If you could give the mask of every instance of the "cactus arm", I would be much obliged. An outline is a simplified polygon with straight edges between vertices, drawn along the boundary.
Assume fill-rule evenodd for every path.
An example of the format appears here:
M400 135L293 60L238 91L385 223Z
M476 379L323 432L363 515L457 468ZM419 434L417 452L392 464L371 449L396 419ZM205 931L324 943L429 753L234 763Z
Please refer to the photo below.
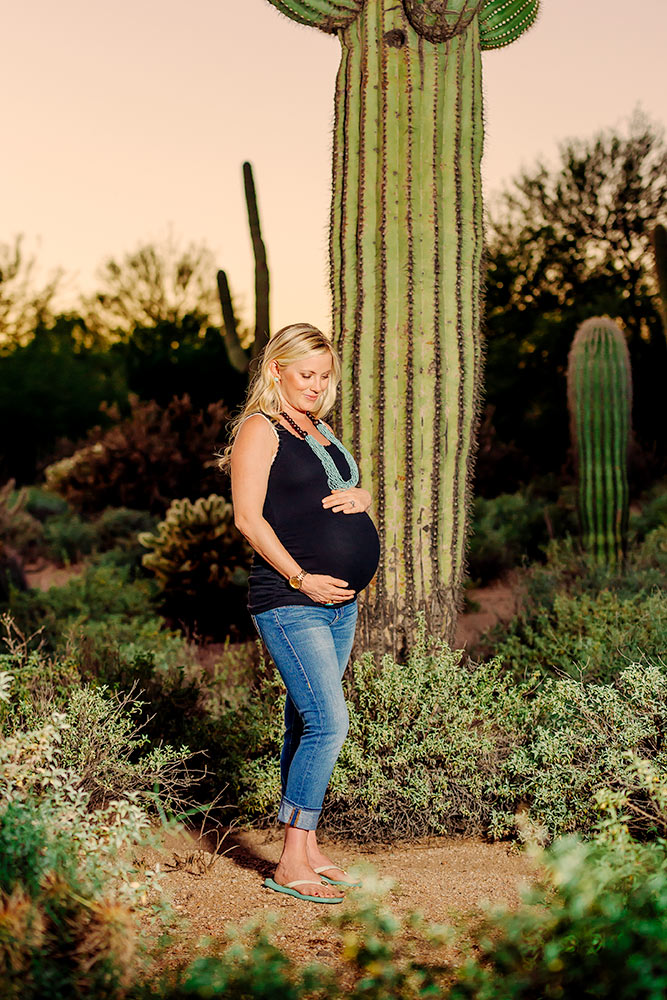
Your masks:
M479 17L481 46L483 50L502 47L512 43L535 22L538 13L540 0L487 0Z
M244 161L243 168L244 186L250 230L255 260L255 334L252 349L252 358L257 357L268 341L270 328L269 317L269 275L265 245L262 238L256 194L251 164Z
M272 5L282 13L299 23L316 27L328 33L334 33L339 29L347 27L357 16L364 0L269 0Z
M226 274L223 270L218 270L217 275L217 282L222 311L224 332L223 336L228 359L235 369L242 373L248 370L249 360L238 339L237 324Z

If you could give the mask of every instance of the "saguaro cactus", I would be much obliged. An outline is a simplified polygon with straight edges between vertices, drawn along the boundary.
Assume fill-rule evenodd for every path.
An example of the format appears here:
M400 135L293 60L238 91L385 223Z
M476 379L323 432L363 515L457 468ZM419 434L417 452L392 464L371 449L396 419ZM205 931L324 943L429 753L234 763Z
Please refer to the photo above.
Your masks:
M624 335L617 325L608 318L592 318L582 323L575 336L569 353L567 378L572 440L577 460L580 521L584 546L599 562L613 565L623 560L628 518L627 454L630 440L632 385L629 353Z
M470 484L481 367L480 328L480 264L483 234L480 165L483 143L481 50L509 44L536 19L538 0L270 0L279 10L298 21L339 35L343 53L336 83L330 252L335 342L342 353L344 373L338 422L344 438L359 457L363 480L372 483L382 547L381 566L361 608L359 639L364 646L399 653L414 626L416 612L423 609L429 629L452 639L464 567Z

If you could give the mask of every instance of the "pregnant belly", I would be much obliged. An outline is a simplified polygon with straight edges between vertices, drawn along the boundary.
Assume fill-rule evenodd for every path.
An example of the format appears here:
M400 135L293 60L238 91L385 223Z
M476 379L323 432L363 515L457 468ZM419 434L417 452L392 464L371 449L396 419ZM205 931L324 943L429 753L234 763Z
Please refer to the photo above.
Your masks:
M280 533L281 540L287 549L307 572L330 575L347 581L350 588L359 593L368 586L378 567L380 552L379 538L374 523L366 513L347 515L340 512L323 511L322 516L315 518L309 528L307 542L304 538L303 523Z

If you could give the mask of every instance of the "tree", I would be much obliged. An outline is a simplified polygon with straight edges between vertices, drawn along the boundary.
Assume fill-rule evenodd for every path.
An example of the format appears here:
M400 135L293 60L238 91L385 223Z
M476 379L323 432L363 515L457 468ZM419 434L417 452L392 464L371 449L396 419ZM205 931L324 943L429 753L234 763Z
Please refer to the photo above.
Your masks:
M37 287L35 278L36 260L35 256L26 256L23 247L23 237L18 234L11 243L0 243L0 353L25 345L31 338L37 326L46 324L53 319L53 303L61 278L61 272L55 272L41 287Z
M558 165L552 170L539 160L531 170L522 172L496 200L490 215L487 237L486 323L487 346L487 404L493 407L495 429L501 442L513 442L530 457L533 471L557 471L567 456L568 432L565 381L568 349L578 325L590 316L609 315L626 332L636 392L633 419L636 436L644 448L658 452L667 442L661 394L667 368L667 352L660 326L658 291L652 265L650 234L667 201L667 149L662 129L637 110L623 132L607 130L587 139L572 139L560 145ZM485 492L493 493L493 482L486 481Z
M190 325L195 322L203 338L207 328L219 314L216 286L216 266L212 252L205 245L192 243L182 248L170 235L160 243L145 243L120 259L109 258L99 271L100 290L85 300L88 325L104 334L109 341L125 340L135 328L145 329L167 324L176 327L186 322Z

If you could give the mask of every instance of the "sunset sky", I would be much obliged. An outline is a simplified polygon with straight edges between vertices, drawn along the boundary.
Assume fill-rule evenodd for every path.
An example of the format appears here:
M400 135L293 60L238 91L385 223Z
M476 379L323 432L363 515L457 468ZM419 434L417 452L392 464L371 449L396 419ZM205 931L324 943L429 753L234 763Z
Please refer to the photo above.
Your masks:
M241 178L242 160L253 162L272 280L272 327L303 319L330 330L327 278L327 240L333 88L340 50L337 39L286 20L264 0L118 0L112 5L93 0L22 0L3 10L1 60L4 130L0 175L3 179L0 242L23 232L45 271L61 265L69 275L64 305L94 286L94 272L106 256L120 254L171 232L184 242L206 242L227 272L245 319L251 315L253 271ZM488 200L523 166L530 166L539 154L553 163L559 140L589 136L602 127L621 126L638 105L657 123L667 122L665 53L667 0L543 0L540 20L514 46L484 54L486 141L483 169Z

